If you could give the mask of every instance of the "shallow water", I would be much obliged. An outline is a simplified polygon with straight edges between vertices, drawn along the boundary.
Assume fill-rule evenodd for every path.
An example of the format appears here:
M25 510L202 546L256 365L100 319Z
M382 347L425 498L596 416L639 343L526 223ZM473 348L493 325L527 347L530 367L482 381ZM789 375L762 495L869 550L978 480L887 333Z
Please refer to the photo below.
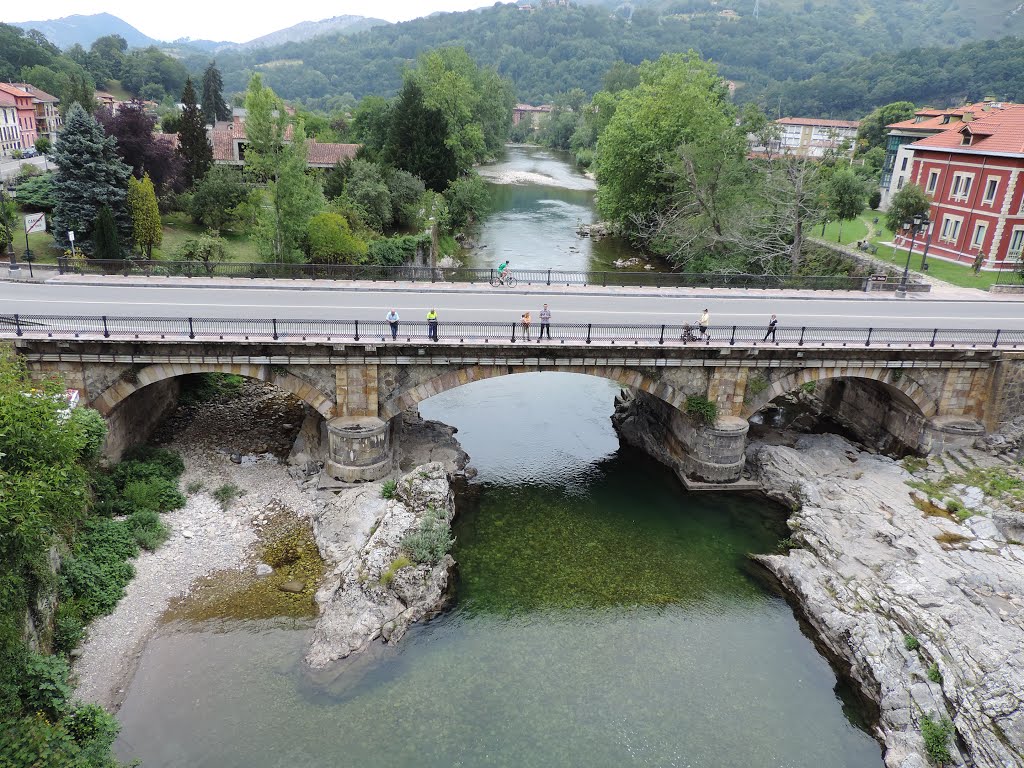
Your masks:
M587 224L598 221L595 203L596 183L572 164L571 154L539 147L512 145L507 147L501 160L478 168L491 193L491 210L476 236L479 247L465 257L467 266L486 268L510 258L513 269L593 270L614 269L613 261L640 255L629 244L615 238L606 238L595 242L588 237L579 237L576 230L580 223Z
M173 625L148 645L119 717L125 726L117 747L122 758L141 758L144 765L266 768L289 766L643 766L878 768L882 764L877 744L847 718L834 673L803 634L787 603L755 578L746 554L773 551L785 530L782 510L757 498L730 494L686 495L670 472L644 456L620 449L609 421L615 387L604 380L570 374L544 373L502 377L455 389L420 404L423 416L453 423L480 474L460 499L456 528L459 587L456 607L345 674L327 690L312 690L298 670L309 629L293 620Z

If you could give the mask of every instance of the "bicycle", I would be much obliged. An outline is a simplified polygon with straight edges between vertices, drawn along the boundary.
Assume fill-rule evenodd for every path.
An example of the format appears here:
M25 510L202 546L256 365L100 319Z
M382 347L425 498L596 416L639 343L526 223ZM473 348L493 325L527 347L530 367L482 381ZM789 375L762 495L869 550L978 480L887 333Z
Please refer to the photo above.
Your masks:
M515 287L517 283L516 277L508 273L504 273L506 274L497 276L491 278L490 283L491 287L498 287L503 285L506 287Z

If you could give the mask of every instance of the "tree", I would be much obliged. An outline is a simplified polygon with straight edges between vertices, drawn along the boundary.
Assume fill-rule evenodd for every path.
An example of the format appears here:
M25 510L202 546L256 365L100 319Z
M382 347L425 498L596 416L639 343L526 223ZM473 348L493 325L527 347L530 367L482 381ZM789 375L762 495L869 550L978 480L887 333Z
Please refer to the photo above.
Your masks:
M377 232L381 232L390 225L393 217L391 194L380 167L376 164L363 160L356 159L351 163L349 177L345 186L345 194L358 208L365 223Z
M837 242L841 241L842 226L845 221L854 219L864 210L866 203L866 191L864 183L849 169L843 169L834 173L828 183L827 197L829 211L839 223Z
M118 152L137 178L141 178L147 172L160 193L178 188L181 182L182 158L168 141L155 131L156 118L148 114L143 104L136 100L120 106L116 113L108 109L98 109L96 116L107 134L116 140Z
M857 134L857 153L861 154L875 148L884 148L888 135L888 125L908 119L914 116L917 108L913 103L906 101L900 101L886 104L875 109L862 119Z
M55 172L50 172L20 180L16 188L18 204L23 208L31 210L51 212L55 204L54 194Z
M215 61L211 61L203 74L202 115L205 123L211 125L218 121L225 121L231 119L231 111L223 98L223 83L220 71L216 68Z
M411 227L416 225L420 219L421 202L425 188L424 183L417 177L406 171L387 168L384 179L390 194L392 210L392 224L404 227Z
M197 103L197 99L191 78L187 78L181 97L183 107L178 123L178 151L183 161L182 173L187 186L192 187L208 173L213 161L212 149L205 128L203 116Z
M322 189L315 177L307 175L307 145L304 127L301 119L294 124L290 143L284 144L289 117L272 89L263 86L259 75L253 75L246 96L246 134L248 142L245 162L257 176L266 180L270 206L261 208L256 235L258 244L265 256L277 261L295 261L302 257L299 246L310 218L321 210L325 203Z
M711 217L711 228L721 230L721 218L713 214L714 205L697 188L706 182L714 187L714 176L726 170L725 160L733 161L739 151L735 115L722 81L713 65L692 54L663 55L657 62L646 62L640 67L641 85L620 94L615 114L601 133L597 146L598 209L603 217L635 235L661 213L672 208L672 198L681 189L676 182L685 181L691 201ZM669 165L680 161L677 173L666 173ZM689 147L681 156L679 147Z
M14 240L15 234L15 224L17 220L17 207L13 200L9 200L0 190L0 256L5 256L10 245Z
M126 206L127 180L132 170L122 162L117 152L115 139L106 135L101 126L77 104L69 108L61 139L53 149L53 158L57 166L54 179L54 206L53 225L55 241L66 247L68 242L66 234L68 230L76 231L76 241L88 252L91 248L91 231L102 207L109 207L118 226L125 232L131 231Z
M427 188L440 193L458 176L458 166L454 152L447 144L447 124L444 116L439 110L428 108L424 102L422 90L413 77L407 76L397 99L390 111L390 124L383 156L387 162L422 179Z
M452 182L444 193L444 199L447 209L447 218L446 227L449 231L461 228L479 218L487 211L490 199L486 185L478 174L474 173L460 178Z
M337 213L323 212L311 218L308 225L305 243L308 260L313 263L330 264L359 264L365 261L367 250L367 244L353 234L345 217Z
M141 180L130 176L129 180L127 201L132 221L133 241L147 258L152 258L152 248L162 242L162 227L158 204L153 183L146 173Z
M351 126L351 131L355 141L361 144L360 157L371 160L375 160L388 144L392 123L392 104L381 96L367 96L360 103L354 114Z
M216 232L226 228L235 217L235 210L250 197L250 187L245 182L240 171L236 168L228 166L214 166L194 188L191 201L190 212L194 223L203 225Z
M889 230L895 233L900 233L903 222L911 222L914 216L926 216L930 209L930 201L922 188L914 184L907 184L891 198L886 215L886 225Z
M48 137L44 136L39 136L34 143L34 147L40 155L48 155L52 147L52 143Z
M217 264L227 261L228 255L224 240L218 236L209 234L205 234L187 238L177 250L175 255L178 259L186 261L200 261L208 275L213 275Z
M120 245L120 240L117 227L114 220L113 212L108 205L104 205L100 209L93 227L92 239L93 257L102 260L110 260L119 259L123 257Z

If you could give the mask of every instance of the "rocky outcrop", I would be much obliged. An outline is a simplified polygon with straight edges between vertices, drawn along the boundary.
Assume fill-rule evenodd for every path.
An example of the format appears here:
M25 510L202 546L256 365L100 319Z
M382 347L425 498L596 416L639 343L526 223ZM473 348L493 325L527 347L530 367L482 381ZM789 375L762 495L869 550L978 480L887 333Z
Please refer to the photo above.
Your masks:
M827 651L847 666L864 694L879 706L879 735L886 748L885 761L890 768L921 768L928 764L920 731L923 716L950 717L958 737L949 747L954 764L998 768L1024 764L1024 547L1008 541L995 518L972 516L963 524L939 514L928 515L914 503L906 482L909 474L890 458L860 452L840 437L825 435L800 437L794 447L753 444L748 450L749 467L771 497L794 507L790 525L797 548L785 555L759 557L793 595Z
M443 609L448 601L450 576L456 562L447 554L435 563L410 563L401 542L430 516L449 527L454 513L453 496L445 467L437 462L423 465L398 480L394 499L381 499L381 482L342 491L335 503L314 521L314 532L324 559L336 564L333 579L316 594L322 608L305 661L316 671L365 648L379 638L391 644L401 639L410 625Z
M996 432L989 433L975 442L975 447L995 454L1018 459L1024 459L1024 415L1016 417Z

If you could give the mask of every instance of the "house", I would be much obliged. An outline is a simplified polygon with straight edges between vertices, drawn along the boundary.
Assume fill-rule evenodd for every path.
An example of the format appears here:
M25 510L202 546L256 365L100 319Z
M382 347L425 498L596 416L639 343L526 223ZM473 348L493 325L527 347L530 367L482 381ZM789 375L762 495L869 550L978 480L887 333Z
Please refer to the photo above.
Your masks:
M213 150L213 163L230 165L243 166L246 145L245 122L245 110L235 110L231 121L218 121L208 133ZM310 137L307 143L307 163L308 167L329 168L346 159L354 159L360 144L321 143ZM289 123L284 134L284 142L288 144L292 140L294 129Z
M1024 171L1024 105L1003 105L971 114L969 118L951 122L944 131L922 138L908 146L912 150L908 182L920 186L931 199L930 214L929 256L969 264L980 260L982 269L995 269L1019 263L1024 245L1024 184L1021 176ZM906 248L911 238L899 234L897 243Z
M59 111L59 99L30 84L24 83L13 83L14 86L32 95L35 110L37 131L40 136L49 139L51 143L55 143L60 129L63 125L63 121Z
M6 94L14 99L21 144L21 149L33 148L38 135L36 123L36 113L32 95L25 91L8 83L0 83L0 91Z
M535 106L527 104L518 104L513 108L512 119L513 125L517 125L524 119L529 119L533 128L538 127L540 117L545 114L549 114L552 110L552 105L543 105Z
M16 101L12 95L0 91L0 157L10 157L13 151L22 149Z
M997 102L982 102L953 108L940 109L928 108L918 110L913 118L888 125L888 135L880 185L881 198L880 209L887 210L891 197L907 183L913 158L912 144L920 139L942 132L959 123L972 120L988 112L1001 109L1004 105Z
M753 145L749 148L753 155L779 154L791 154L818 159L824 158L828 154L844 154L852 157L859 121L787 117L774 121L778 128L778 138L771 140L768 147Z
M112 111L116 111L117 100L113 95L107 92L97 90L94 93L94 98L98 106Z

